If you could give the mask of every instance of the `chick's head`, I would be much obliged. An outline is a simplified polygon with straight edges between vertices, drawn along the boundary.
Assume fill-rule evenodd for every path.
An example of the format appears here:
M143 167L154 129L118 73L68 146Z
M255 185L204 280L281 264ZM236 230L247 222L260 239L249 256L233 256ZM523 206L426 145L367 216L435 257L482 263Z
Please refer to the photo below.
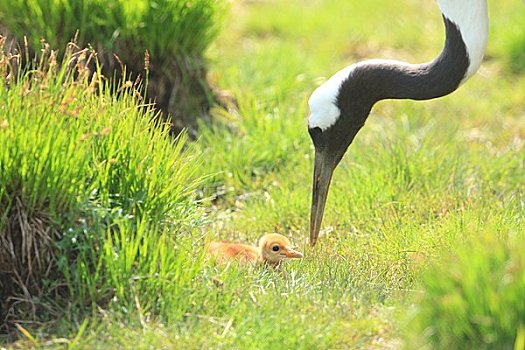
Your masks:
M259 242L259 246L261 255L263 261L271 265L276 266L280 264L283 260L295 258L302 258L303 254L296 250L292 249L290 241L285 237L279 234L267 234L262 237Z

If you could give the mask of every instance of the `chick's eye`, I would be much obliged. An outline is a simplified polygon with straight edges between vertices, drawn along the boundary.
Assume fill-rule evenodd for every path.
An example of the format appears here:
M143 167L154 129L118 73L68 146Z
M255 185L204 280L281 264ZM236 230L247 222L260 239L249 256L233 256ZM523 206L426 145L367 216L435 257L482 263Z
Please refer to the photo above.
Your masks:
M276 245L272 247L272 251L276 252L280 250L280 247L277 245Z

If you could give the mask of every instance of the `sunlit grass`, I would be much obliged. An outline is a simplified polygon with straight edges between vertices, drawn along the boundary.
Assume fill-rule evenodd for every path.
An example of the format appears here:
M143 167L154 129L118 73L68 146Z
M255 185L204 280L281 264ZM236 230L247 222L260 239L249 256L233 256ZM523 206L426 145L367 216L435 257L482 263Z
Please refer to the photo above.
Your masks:
M421 274L447 251L454 251L492 222L492 234L505 235L524 231L523 188L524 177L523 138L525 130L525 81L522 76L510 74L508 50L502 45L520 25L519 19L508 21L507 11L522 14L522 5L508 1L491 10L491 38L486 61L480 73L452 96L429 102L385 101L378 104L336 173L328 201L320 246L313 252L306 249L312 165L312 151L306 128L306 101L310 93L326 76L359 59L371 57L399 58L414 62L428 61L442 49L444 32L436 4L407 1L402 4L377 1L363 3L332 1L291 2L259 2L234 9L245 16L230 26L237 31L226 32L212 52L217 64L219 82L236 93L238 100L255 99L260 102L250 109L241 103L241 112L232 116L234 127L222 134L223 127L214 127L217 142L205 133L201 143L210 144L206 161L221 174L215 179L229 188L221 203L229 214L219 210L211 235L222 238L253 240L265 232L276 231L293 237L308 253L303 264L317 267L327 265L342 274L319 271L318 278L331 281L323 289L323 298L314 305L336 299L341 304L357 299L380 310L397 310L382 314L381 320L340 316L359 332L353 335L363 342L323 345L327 348L399 346L397 324L405 304L424 291ZM270 149L275 153L264 172L251 172L251 166ZM312 319L295 336L323 321L324 315L309 313L306 305L301 308ZM324 334L339 333L336 322L324 321L327 328ZM235 159L223 163L224 155L213 151L226 148ZM280 334L279 327L268 321L263 325ZM361 289L339 284L348 278ZM258 318L258 310L243 313L248 318ZM254 119L265 126L253 128ZM358 328L361 322L368 322L367 329ZM244 177L229 176L240 171ZM341 288L351 293L340 295Z
M443 30L436 4L407 0L400 3L383 0L359 2L291 1L237 2L225 30L210 51L213 79L232 92L239 104L238 111L218 111L215 124L203 127L200 138L188 154L199 154L198 174L206 177L198 188L206 215L198 223L203 225L177 247L181 253L164 265L170 279L161 287L162 295L155 295L154 283L143 282L145 294L122 309L118 301L92 319L75 347L93 347L253 349L288 348L296 349L401 348L405 321L417 303L423 314L408 333L417 338L433 323L433 315L441 316L440 325L459 321L437 306L422 301L450 294L455 270L469 277L484 271L485 261L495 261L495 271L510 261L519 261L519 250L510 249L512 260L498 253L514 241L506 239L524 232L523 187L524 182L525 78L509 73L507 45L500 45L511 36L505 28L515 28L514 15L525 11L520 1L507 0L491 5L491 34L487 59L478 75L450 97L428 102L385 101L378 104L335 174L319 244L314 250L307 246L312 160L312 148L306 129L306 100L313 89L326 77L342 67L364 57L389 57L417 62L429 60L442 48ZM231 239L253 242L266 231L287 234L306 254L304 259L287 264L284 274L258 269L210 266L202 256L206 240ZM484 273L478 284L465 281L460 287L470 294L481 286L490 291L492 278ZM137 284L116 281L121 298L129 298ZM108 252L117 245L134 257L136 250L121 241L108 241ZM472 299L464 298L458 304L484 312ZM511 285L499 301L517 294ZM128 268L124 256L112 268ZM156 256L141 255L147 268ZM498 239L472 243L486 236L495 235ZM75 327L64 327L72 340ZM516 277L522 276L523 267L517 263ZM495 320L506 320L504 313L498 313ZM435 328L445 336L447 327ZM512 343L512 336L501 341Z
M113 88L102 79L98 71L90 76L84 68L70 70L68 64L60 64L51 52L44 52L42 61L50 63L15 73L11 68L18 58L0 57L0 74L4 77L11 72L11 80L2 80L0 95L5 103L0 108L0 142L3 146L0 150L0 220L2 271L2 291L5 298L20 298L20 302L2 303L2 307L13 307L11 316L3 315L9 323L13 321L14 315L20 324L32 316L42 323L58 318L73 320L111 302L120 310L139 304L143 312L162 313L165 308L157 296L168 286L175 286L184 295L184 282L178 278L177 269L185 269L184 275L191 280L190 261L181 262L181 252L202 219L193 197L193 192L199 183L195 171L198 163L189 146L187 153L182 151L186 144L185 136L175 141L169 133L169 125L159 124L151 107L146 104L132 83L117 88L120 94L112 93ZM70 46L64 62L74 62L90 52L77 51ZM179 298L182 294L170 293L173 298ZM10 324L2 322L2 332ZM26 276L23 280L11 276Z
M451 256L445 254L445 260L435 264L423 278L426 292L413 312L408 329L411 347L423 349L476 348L483 349L522 349L524 345L525 304L522 297L525 292L525 279L524 256L521 251L524 243L523 233L511 232L501 232L497 225L486 223L484 230L476 227L466 246L460 247L458 253ZM449 265L454 266L451 272Z
M114 0L110 1L92 0L64 1L44 0L14 1L0 0L0 21L11 33L19 38L27 35L29 43L35 50L40 47L40 41L43 37L54 48L63 48L75 35L79 44L106 49L110 54L114 51L121 55L125 53L124 60L142 59L144 50L148 50L157 64L162 65L171 57L200 56L216 36L227 5L223 0L198 0L190 1L168 0L159 0L152 2L140 0L126 1Z

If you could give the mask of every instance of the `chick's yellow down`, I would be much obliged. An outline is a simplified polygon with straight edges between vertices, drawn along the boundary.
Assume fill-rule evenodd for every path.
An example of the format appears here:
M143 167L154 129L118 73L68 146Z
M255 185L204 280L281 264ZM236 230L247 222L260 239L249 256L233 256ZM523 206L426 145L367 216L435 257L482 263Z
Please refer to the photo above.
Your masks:
M214 258L218 262L238 261L242 263L257 264L265 264L274 268L280 265L283 260L295 258L302 258L303 254L291 248L291 243L287 238L279 234L265 234L259 241L258 247L240 243L222 242L213 241L209 245L208 250L208 254Z

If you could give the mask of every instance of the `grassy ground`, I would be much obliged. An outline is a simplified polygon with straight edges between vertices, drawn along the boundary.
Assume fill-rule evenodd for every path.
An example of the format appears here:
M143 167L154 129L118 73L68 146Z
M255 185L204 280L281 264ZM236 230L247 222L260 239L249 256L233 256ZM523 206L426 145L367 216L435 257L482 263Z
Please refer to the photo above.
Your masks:
M458 272L469 266L469 259L447 260L450 251L479 240L482 232L505 239L524 232L525 77L508 67L509 39L523 28L523 3L513 0L491 3L491 34L487 58L479 74L451 96L430 102L388 101L379 103L335 174L327 206L321 239L315 251L307 246L312 160L312 150L306 128L306 100L316 86L341 67L362 58L379 57L403 59L414 62L431 60L442 48L443 30L436 3L413 0L328 1L237 1L221 37L208 54L212 61L212 77L220 86L230 90L240 104L239 112L217 111L218 123L204 128L196 147L202 154L199 173L207 178L201 193L207 224L192 234L193 243L183 254L194 265L190 272L179 271L184 293L173 287L178 297L165 296L168 312L157 318L137 303L132 310L108 310L74 326L63 324L47 344L26 339L12 346L68 346L82 348L129 348L298 349L399 348L403 342L404 326L415 302L420 301L426 284L441 277L426 273L439 261L458 263ZM203 242L212 238L254 241L265 232L278 232L289 236L307 256L287 265L284 276L264 270L243 270L235 267L219 268L207 264L201 257ZM478 283L493 283L473 278L467 290L474 291ZM484 253L496 242L485 245Z

